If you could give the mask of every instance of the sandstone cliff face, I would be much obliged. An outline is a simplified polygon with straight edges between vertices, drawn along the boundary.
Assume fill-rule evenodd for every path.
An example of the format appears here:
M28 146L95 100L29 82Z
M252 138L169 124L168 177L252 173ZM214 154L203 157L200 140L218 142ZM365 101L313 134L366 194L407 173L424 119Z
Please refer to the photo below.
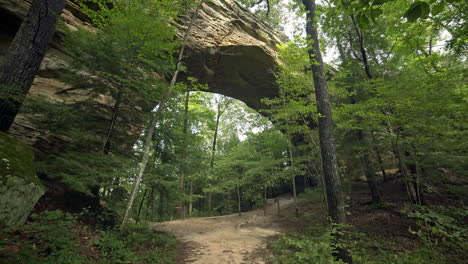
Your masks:
M272 97L278 93L275 83L274 71L278 62L276 52L276 44L281 43L281 37L264 24L256 19L254 15L233 0L213 0L204 4L197 19L188 44L188 49L185 63L188 69L185 75L197 77L203 82L208 84L210 91L233 97L243 101L255 109L260 110L262 106L260 99L266 97ZM66 68L66 64L60 58L65 56L60 46L60 32L58 32L50 46L48 53L43 62L30 92L30 96L36 96L41 95L49 99L72 105L82 103L97 106L92 118L96 122L104 125L94 127L94 133L104 136L107 125L110 121L111 115L109 108L114 103L112 98L107 95L91 95L86 90L76 89L56 79L57 75ZM25 0L0 0L0 56L6 50L29 7L31 1ZM53 135L37 129L31 121L31 116L23 113L18 116L9 132L29 144L42 151L47 151L51 146L58 145L69 140L66 135ZM124 148L129 147L140 133L143 124L142 107L127 107L116 125L117 137L122 140ZM74 3L68 2L61 18L69 27L88 26L83 16ZM183 32L184 27L179 25L179 32Z
M278 62L276 45L282 43L282 36L261 22L248 10L233 0L214 0L204 4L189 40L189 50L186 62L188 69L188 74L197 77L203 82L208 83L210 91L226 95L243 101L252 108L260 110L262 106L259 99L277 95L278 91L275 81L274 70Z

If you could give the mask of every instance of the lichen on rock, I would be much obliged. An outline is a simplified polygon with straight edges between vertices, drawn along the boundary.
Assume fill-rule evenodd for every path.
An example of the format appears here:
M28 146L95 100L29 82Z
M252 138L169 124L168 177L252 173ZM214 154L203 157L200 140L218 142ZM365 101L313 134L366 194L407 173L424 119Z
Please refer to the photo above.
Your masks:
M31 148L27 146L13 137L1 132L0 133L0 228L14 228L19 226L24 223L31 210L38 200L44 193L44 189L40 181L36 175L34 165L34 156Z

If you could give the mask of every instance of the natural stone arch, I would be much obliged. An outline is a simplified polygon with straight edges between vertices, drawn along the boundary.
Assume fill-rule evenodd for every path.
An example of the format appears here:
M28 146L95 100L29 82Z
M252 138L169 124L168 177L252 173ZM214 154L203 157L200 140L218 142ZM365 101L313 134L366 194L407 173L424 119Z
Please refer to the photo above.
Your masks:
M273 97L278 94L278 88L276 84L274 72L279 64L276 45L282 42L285 37L276 32L260 21L247 9L243 7L234 0L213 0L205 2L194 25L187 44L188 48L184 60L187 70L183 75L197 77L201 83L208 84L210 92L222 94L242 101L255 110L260 111L265 107L261 102L262 98ZM31 96L40 95L59 102L73 103L78 102L98 104L104 106L100 110L94 113L94 118L105 121L109 119L110 113L108 109L113 103L113 99L106 95L91 96L83 90L75 89L57 79L58 74L67 69L61 58L65 56L60 45L60 36L61 32L57 32L30 91ZM49 152L50 148L59 149L62 144L67 144L68 138L63 135L46 135L32 123L28 115L20 113L9 132L28 144L42 151ZM142 130L143 122L141 107L127 107L123 116L119 133L126 146L131 146ZM0 0L0 14L9 14L0 18L0 28L9 28L18 26L28 10L30 3L26 0ZM74 28L81 26L89 27L75 4L69 0L61 18L69 27ZM16 30L0 31L0 46L6 47L13 38ZM175 24L180 36L184 33L185 26ZM98 134L103 132L97 128L91 132ZM125 118L139 115L141 118Z

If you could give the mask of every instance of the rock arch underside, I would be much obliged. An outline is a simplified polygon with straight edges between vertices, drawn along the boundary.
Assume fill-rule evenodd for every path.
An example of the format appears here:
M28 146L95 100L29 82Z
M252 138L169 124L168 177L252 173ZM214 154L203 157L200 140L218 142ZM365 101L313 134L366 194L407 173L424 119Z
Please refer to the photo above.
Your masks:
M181 79L188 76L196 77L203 83L207 83L210 91L238 99L259 112L263 107L260 99L277 96L278 88L275 82L274 72L278 62L276 46L286 38L260 21L248 10L233 0L214 0L204 3L192 30L188 43L188 48L184 62L187 69ZM89 119L95 121L93 132L104 135L107 122L111 117L112 97L104 94L90 96L87 91L70 86L58 80L58 74L66 68L63 58L64 52L60 45L60 30L56 33L30 91L30 96L43 96L48 99L73 105L92 105L96 107ZM9 132L41 152L48 152L59 149L62 145L70 140L70 135L55 135L42 131L33 124L29 114L20 113ZM6 50L30 5L29 0L0 0L0 57ZM146 106L123 107L116 126L116 141L123 142L120 147L124 149L131 146L143 128L143 110ZM75 4L69 1L61 17L68 27L89 26ZM184 26L178 25L179 36L184 30Z

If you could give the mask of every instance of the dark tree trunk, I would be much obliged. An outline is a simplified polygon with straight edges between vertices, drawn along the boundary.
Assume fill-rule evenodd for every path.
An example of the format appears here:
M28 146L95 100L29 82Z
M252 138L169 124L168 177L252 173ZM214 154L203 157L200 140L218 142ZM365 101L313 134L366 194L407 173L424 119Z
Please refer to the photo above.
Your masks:
M388 179L385 169L384 163L382 157L379 147L376 145L377 143L374 135L372 133L372 142L374 145L374 150L376 154L377 160L382 174L383 180L383 182L386 182Z
M364 145L365 148L362 153L361 157L361 161L364 169L364 173L366 178L367 183L371 193L372 203L379 203L382 201L380 192L375 173L371 165L370 159L368 153L367 149ZM364 140L364 134L362 130L358 130L357 135L358 142L359 144L363 144Z
M223 112L221 110L221 103L218 103L217 110L217 115L215 129L212 144L212 153L210 163L210 168L213 169L214 165L216 151L217 139L218 132L219 128L219 124L221 116ZM207 202L208 210L211 216L212 206L212 192L210 191L207 196Z
M318 122L320 146L324 179L327 191L328 209L329 216L335 224L345 224L345 198L343 192L337 165L335 145L333 133L333 127L331 105L322 58L320 50L316 19L316 5L314 0L302 0L307 14L306 32L309 40L313 42L308 51L311 62L311 66L313 75L318 114L319 115ZM337 257L347 263L352 263L352 259L348 250L338 241L337 244ZM342 240L341 236L336 239Z
M119 90L115 99L114 107L113 107L112 111L111 122L109 125L109 127L103 144L102 151L104 154L108 154L110 149L110 140L112 136L115 126L120 107L122 100L123 94L122 90Z
M56 24L65 5L66 0L34 0L25 18L0 65L0 131L6 132L11 126L33 82L35 76L46 53L48 45L55 31Z
M186 214L185 201L185 164L183 164L180 169L179 178L179 188L178 209L178 214L180 219L185 219ZM188 112L189 102L190 92L188 89L185 94L184 112L183 131L183 135L187 137L188 127ZM186 156L186 152L184 149L182 156L182 160L185 161L187 157Z
M241 206L241 196L239 183L237 183L236 186L237 201L238 207L238 214L241 215L242 215Z
M143 204L147 193L148 189L144 189L146 190L144 191L142 199L139 206L136 222L138 224L140 221L140 217Z

